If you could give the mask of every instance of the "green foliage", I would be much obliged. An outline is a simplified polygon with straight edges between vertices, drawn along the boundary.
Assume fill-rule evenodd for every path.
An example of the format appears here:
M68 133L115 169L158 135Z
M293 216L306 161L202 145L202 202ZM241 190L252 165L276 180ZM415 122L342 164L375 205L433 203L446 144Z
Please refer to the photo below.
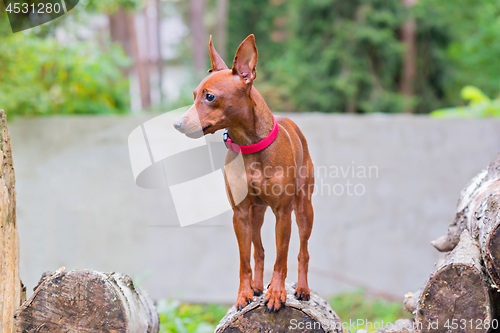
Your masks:
M461 92L461 96L464 100L469 101L469 106L460 106L451 108L441 109L431 112L431 116L438 118L455 118L478 117L500 117L500 98L493 100L488 97L483 91L473 86L465 86Z
M500 67L496 65L500 56L500 2L496 0L475 1L471 0L446 1L440 0L419 0L413 9L406 9L399 0L355 0L351 1L333 0L258 0L254 1L230 1L228 54L232 55L241 41L250 33L255 33L259 52L258 76L256 85L272 109L282 111L308 111L368 113L373 112L400 112L409 105L413 105L418 113L427 113L435 109L458 103L457 98L459 90L467 83L482 87L489 96L497 92ZM404 46L400 36L401 27L412 15L416 21L416 55L417 71L414 83L415 97L411 99L404 97L400 92Z
M0 107L13 115L83 114L125 113L129 108L128 81L123 75L121 68L130 64L120 48L112 46L104 52L99 46L86 42L82 42L75 45L65 46L59 45L54 38L41 38L29 33L6 33L0 36L0 63L2 67L0 74ZM5 26L1 31L6 31Z
M374 331L373 327L366 326L366 322L370 322L373 326L376 323L394 323L397 319L406 318L412 318L411 314L403 310L402 302L390 302L380 299L369 298L363 290L358 290L356 291L343 293L330 299L329 303L340 318L345 322L349 323L349 319L353 322L359 320L363 320L365 324L358 327L358 329L365 328Z
M157 307L160 317L160 333L209 333L213 332L217 324L224 316L228 308L224 306L212 304L206 305L201 305L181 303L175 300L161 300L157 303Z
M259 62L258 73L263 74L257 85L270 105L278 110L292 111L361 112L399 112L407 102L395 92L398 88L396 80L401 63L402 46L398 40L397 31L406 17L399 0L382 1L378 0L363 0L346 2L338 0L291 0L276 6L269 6L265 9L240 4L240 8L231 7L230 24L232 19L231 15L241 12L240 16L253 16L257 18L252 25L247 24L238 29L235 24L230 28L231 48L249 32L255 32L259 51Z
M500 2L496 0L485 0L481 1L465 0L447 1L419 0L416 10L420 23L426 22L427 26L432 26L434 31L447 36L449 42L443 44L440 50L449 64L442 69L446 77L446 92L451 101L455 101L461 88L468 84L482 88L489 96L498 93L500 72L498 61L500 57Z

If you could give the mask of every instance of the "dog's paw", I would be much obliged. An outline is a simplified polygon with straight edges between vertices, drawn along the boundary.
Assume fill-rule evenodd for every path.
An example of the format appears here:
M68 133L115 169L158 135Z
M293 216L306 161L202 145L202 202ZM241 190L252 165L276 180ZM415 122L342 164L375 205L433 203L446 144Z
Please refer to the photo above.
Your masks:
M240 311L247 305L251 303L253 300L253 292L250 288L250 291L246 290L244 291L240 291L235 305L237 310Z
M261 296L263 293L264 288L262 283L255 283L255 281L252 285L253 295L259 297L257 296Z
M306 286L302 287L298 285L297 286L294 295L298 300L302 300L309 301L310 299L310 289Z
M279 310L283 306L285 306L286 298L286 291L284 283L271 283L266 293L265 298L265 302L267 305L269 312L273 311L275 312Z

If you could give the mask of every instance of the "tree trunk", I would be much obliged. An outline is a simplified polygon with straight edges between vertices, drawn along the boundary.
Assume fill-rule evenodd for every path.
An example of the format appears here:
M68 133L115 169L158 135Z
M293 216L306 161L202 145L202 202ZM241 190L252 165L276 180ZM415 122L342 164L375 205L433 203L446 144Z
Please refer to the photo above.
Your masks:
M155 0L156 12L156 39L158 54L157 62L156 65L158 73L158 87L160 94L160 105L164 104L163 103L163 61L161 49L162 44L161 39L161 31L162 11L161 0Z
M414 85L416 74L416 20L411 16L405 23L402 28L402 41L405 47L403 63L403 73L400 87L400 91L409 101L414 95ZM417 0L402 0L404 6L410 10L416 4ZM410 105L406 107L405 112L410 113L414 113L414 107Z
M269 313L267 307L264 303L265 293L258 297L254 297L254 301L239 312L234 306L228 311L225 317L221 320L214 333L265 332L281 332L285 331L310 332L342 332L342 323L339 317L335 313L327 302L312 292L310 301L299 301L295 299L294 292L294 286L286 282L287 298L286 305L277 312Z
M135 70L138 76L141 98L141 105L143 109L148 109L151 105L150 79L149 72L149 67L147 59L142 59L139 50L138 40L137 35L135 21L135 17L133 13L127 13L126 18L127 25L131 48L132 56L134 60L134 64Z
M437 267L430 277L422 291L407 299L407 308L415 313L416 328L422 332L468 332L473 331L488 332L493 319L498 315L498 292L490 287L491 281L488 275L484 274L481 264L481 255L479 245L471 236L468 230L464 230L457 245Z
M229 61L226 59L227 53L227 30L228 10L229 0L218 0L217 5L217 14L218 18L216 28L216 36L219 56L225 61Z
M149 297L141 288L135 287L132 281L128 276L118 273L106 274L90 270L76 270L68 272L63 267L53 273L46 273L41 279L33 294L16 313L15 326L15 333L28 332L66 332L70 333L85 332L98 332L157 333L159 329L159 319L155 308Z
M116 12L108 16L110 29L111 41L121 44L125 51L134 61L134 69L137 74L139 83L141 99L141 105L144 110L151 106L151 96L149 77L149 68L148 59L142 59L140 55L137 37L134 15L133 13L127 13L123 7L120 7ZM130 70L126 72L130 75Z
M19 270L19 240L17 228L16 213L16 200L15 179L10 138L7 127L6 116L3 110L0 110L0 129L1 141L0 164L0 332L11 333L14 326L14 314L17 309L25 298L25 289L20 279Z
M190 21L191 27L192 45L194 57L194 63L195 67L196 75L201 77L205 74L208 69L207 67L206 60L208 40L206 37L206 33L203 21L203 18L205 10L205 0L190 0Z

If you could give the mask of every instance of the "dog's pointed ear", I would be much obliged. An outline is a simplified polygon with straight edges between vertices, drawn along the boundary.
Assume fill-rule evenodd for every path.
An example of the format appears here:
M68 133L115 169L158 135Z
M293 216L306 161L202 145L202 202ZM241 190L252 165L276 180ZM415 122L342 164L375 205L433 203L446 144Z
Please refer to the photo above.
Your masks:
M210 35L209 47L209 51L212 67L212 68L208 70L209 73L226 69L228 69L227 65L224 62L215 49L215 48L212 41L212 36Z
M258 53L255 42L255 38L253 34L250 34L240 45L236 53L233 63L232 71L234 75L239 75L247 84L252 82L256 76L256 66L258 59Z

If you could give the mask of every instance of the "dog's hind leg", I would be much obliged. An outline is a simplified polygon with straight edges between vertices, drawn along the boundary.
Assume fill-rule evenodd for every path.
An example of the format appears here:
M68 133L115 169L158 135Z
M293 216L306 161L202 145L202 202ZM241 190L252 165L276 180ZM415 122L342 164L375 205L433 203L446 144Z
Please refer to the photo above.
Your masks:
M262 244L261 235L261 228L264 221L264 217L267 206L261 205L253 205L250 209L250 215L252 226L252 241L254 248L254 263L255 261L254 273L253 286L252 286L255 296L260 296L264 290L263 283L264 261L264 249Z
M311 198L314 188L314 177L310 172L310 175L299 178L299 190L295 199L294 205L294 209L299 232L300 242L300 248L298 258L298 280L295 292L296 298L300 300L309 300L310 296L310 291L307 280L309 259L308 246L308 241L310 237L312 229L314 216ZM312 163L310 163L310 167L308 171L312 171Z

